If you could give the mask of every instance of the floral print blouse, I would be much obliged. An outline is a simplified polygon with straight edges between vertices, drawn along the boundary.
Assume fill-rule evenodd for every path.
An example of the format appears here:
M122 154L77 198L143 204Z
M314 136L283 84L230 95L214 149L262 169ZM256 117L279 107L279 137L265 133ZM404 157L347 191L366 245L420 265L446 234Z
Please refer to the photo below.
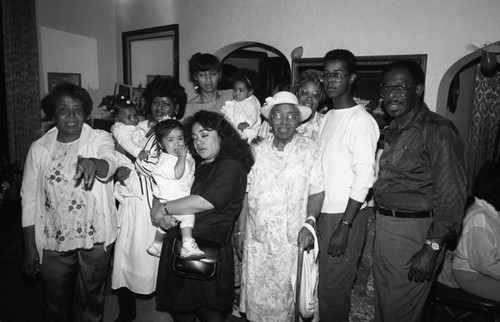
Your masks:
M79 249L91 249L95 243L100 243L105 241L104 222L104 215L98 211L99 207L96 206L96 200L90 192L84 189L83 180L77 182L73 178L76 172L79 144L79 140L68 143L56 142L50 165L44 177L45 208L46 214L44 233L45 240L43 248L60 252L64 252Z

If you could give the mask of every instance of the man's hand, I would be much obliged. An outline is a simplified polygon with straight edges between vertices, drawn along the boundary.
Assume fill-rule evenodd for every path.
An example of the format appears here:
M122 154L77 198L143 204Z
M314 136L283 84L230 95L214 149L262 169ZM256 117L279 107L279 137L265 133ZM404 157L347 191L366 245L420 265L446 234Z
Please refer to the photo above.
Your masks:
M334 257L343 255L345 252L345 250L348 240L349 227L345 226L347 225L340 224L336 230L332 235L330 239L328 251L328 255L329 254Z
M310 231L306 227L302 227L300 231L299 231L297 243L298 243L298 247L303 249L304 250L308 251L313 248L314 244L314 237Z
M428 245L424 245L421 250L414 254L403 268L409 268L408 275L409 281L422 282L429 281L432 277L439 251L432 250Z
M118 168L115 174L115 180L121 183L121 185L126 186L125 181L130 175L131 171L133 171L129 168L124 166L122 166Z
M234 245L236 254L239 260L242 261L243 259L244 240L244 233L239 233L241 234L236 234L234 237L233 243Z

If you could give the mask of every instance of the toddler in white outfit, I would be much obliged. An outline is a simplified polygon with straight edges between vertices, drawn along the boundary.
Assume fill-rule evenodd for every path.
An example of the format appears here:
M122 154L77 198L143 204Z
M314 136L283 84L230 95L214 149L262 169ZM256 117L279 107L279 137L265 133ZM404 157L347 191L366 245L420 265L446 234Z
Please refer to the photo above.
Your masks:
M158 162L151 171L154 182L153 187L153 194L159 202L164 203L190 195L190 191L194 180L195 163L192 157L188 152L185 142L183 127L179 121L170 119L158 123L155 127L155 136L161 151L159 157ZM195 214L189 215L172 215L175 219L180 221L180 225L182 238L182 248L180 256L185 259L200 259L205 257L204 252L199 249L192 235L195 219ZM160 256L163 240L165 235L164 231L158 228L154 241L147 250L149 254L155 256Z
M253 89L249 78L243 75L239 75L235 80L233 88L233 96L234 100L225 102L225 104L221 109L226 118L230 121L239 132L242 137L250 142L256 135L261 124L260 113L260 103L257 98L253 95Z
M133 157L142 160L146 159L148 155L148 151L144 151L142 147L139 143L145 136L148 130L147 126L147 122L139 122L139 120L136 108L130 101L120 101L113 104L112 113L115 118L115 122L111 129L111 133L120 146Z

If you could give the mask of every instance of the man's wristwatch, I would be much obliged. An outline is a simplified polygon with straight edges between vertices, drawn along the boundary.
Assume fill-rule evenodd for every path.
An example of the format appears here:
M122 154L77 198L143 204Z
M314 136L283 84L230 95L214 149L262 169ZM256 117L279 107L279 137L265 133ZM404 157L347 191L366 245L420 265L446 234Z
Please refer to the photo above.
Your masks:
M426 239L425 244L429 246L435 251L439 251L441 247L439 244L428 239Z
M347 226L349 228L353 227L352 226L352 223L349 223L349 222L345 220L341 220L341 224Z

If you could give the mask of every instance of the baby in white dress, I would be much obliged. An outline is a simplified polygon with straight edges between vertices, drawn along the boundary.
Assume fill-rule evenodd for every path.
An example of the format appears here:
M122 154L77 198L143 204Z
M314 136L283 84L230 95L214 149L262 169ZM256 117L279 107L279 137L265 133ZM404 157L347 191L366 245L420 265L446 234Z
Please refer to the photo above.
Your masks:
M115 123L111 128L111 132L114 138L123 149L133 157L142 160L146 159L148 155L148 151L144 151L139 142L144 138L148 130L146 121L139 123L138 114L135 105L131 104L130 101L120 101L113 104L112 113L115 118Z
M165 204L169 201L181 198L190 195L190 191L194 180L195 163L192 157L188 152L185 142L184 132L182 124L176 120L170 119L158 123L155 127L155 136L161 151L159 157L158 162L151 171L154 182L153 187L153 194L158 201ZM195 223L195 214L189 215L172 215L176 220L180 221L182 240L181 258L190 259L200 259L205 257L204 252L199 249L192 235L192 231ZM156 256L160 256L163 240L165 235L164 231L158 228L154 241L147 250L150 255Z
M256 135L261 124L260 113L260 103L257 98L253 95L253 88L249 78L243 75L239 75L235 80L233 88L233 96L234 100L230 101L226 101L221 110L225 116L239 132L242 137L250 142Z

